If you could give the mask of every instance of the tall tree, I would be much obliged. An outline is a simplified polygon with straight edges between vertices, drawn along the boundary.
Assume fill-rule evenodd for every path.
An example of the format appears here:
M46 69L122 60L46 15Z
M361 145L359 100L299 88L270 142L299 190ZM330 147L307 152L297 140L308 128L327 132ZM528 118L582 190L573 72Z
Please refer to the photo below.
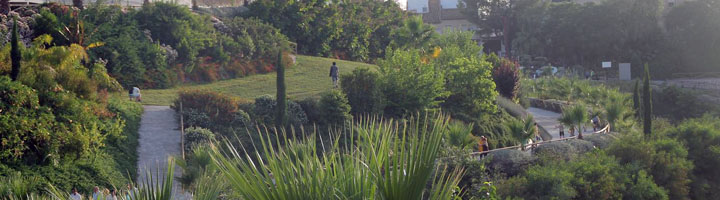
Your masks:
M277 68L277 79L276 83L277 87L277 107L276 126L285 126L286 116L286 96L285 73L284 64L282 58L283 55L281 50L279 50L276 64Z
M0 14L7 15L9 12L10 11L9 0L0 0Z
M642 107L643 117L643 132L647 137L651 132L652 104L652 100L650 84L650 77L649 68L647 64L645 64L645 73L643 83L642 101L643 101Z
M22 59L19 47L19 43L17 25L17 19L14 19L14 22L12 30L11 41L11 53L10 51L11 57L12 68L11 71L11 80L16 81L19 75L21 66L21 59Z
M640 99L640 95L639 80L636 80L635 83L633 93L633 109L635 113L636 118L640 118L640 112L641 114L640 107L640 103L641 105Z

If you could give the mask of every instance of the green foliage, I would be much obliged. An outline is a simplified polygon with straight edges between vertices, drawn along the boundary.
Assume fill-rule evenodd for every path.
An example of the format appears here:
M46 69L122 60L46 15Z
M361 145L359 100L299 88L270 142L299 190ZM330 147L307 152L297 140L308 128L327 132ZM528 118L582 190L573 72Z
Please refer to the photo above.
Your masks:
M575 130L582 130L582 125L587 123L589 120L589 114L587 108L584 104L574 104L564 109L561 118L557 120L564 124L569 126ZM582 139L580 135L581 135L581 131L578 131L579 135L577 136Z
M716 20L720 15L720 6L714 1L692 1L694 2L680 3L670 9L665 18L665 23L670 43L673 51L680 62L671 72L717 72L718 63L720 63L720 57L716 56L720 50L720 46L708 44L707 41L713 41L718 39L717 30L720 26L720 22ZM685 23L688 21L693 21L693 23ZM653 74L656 71L654 66Z
M528 144L528 140L534 138L536 131L538 131L533 118L532 115L528 115L525 119L520 120L518 119L512 120L507 122L507 127L509 132L515 140L515 142L521 145L521 149L525 150L525 145Z
M145 5L135 14L138 27L141 30L148 29L155 39L162 43L177 47L180 61L194 61L200 50L204 49L212 44L210 34L213 28L209 22L209 16L194 15L186 7L172 3L157 2Z
M459 181L462 170L447 171L436 167L435 162L441 149L442 137L445 132L448 120L440 115L408 119L401 129L398 122L366 118L357 123L351 132L350 138L357 137L357 142L350 147L343 148L338 145L337 140L331 145L325 147L324 155L320 156L313 137L306 138L305 142L283 138L285 146L273 149L274 140L263 140L260 144L262 149L260 154L232 154L229 158L217 147L213 147L213 159L224 176L229 180L231 189L242 198L261 199L321 199L348 198L419 199L426 195L431 199L453 199L453 190ZM250 158L254 158L260 162L252 162ZM259 167L256 163L263 163L263 167Z
M383 57L387 48L393 41L394 30L401 26L406 15L395 2L381 1L362 1L334 2L325 0L308 2L279 2L268 0L252 1L247 12L243 12L242 16L257 18L268 23L282 31L292 41L296 42L298 53L308 55L331 56L343 59L364 61Z
M352 116L350 113L351 108L349 104L346 96L341 91L337 90L332 90L322 94L318 104L319 113L321 113L321 117L320 122L327 125L337 125L341 126L348 122L352 121Z
M647 135L651 134L652 128L652 94L650 84L650 77L649 68L647 64L645 66L645 71L643 80L642 97L642 109L643 113L642 117L643 123L643 134Z
M378 73L371 71L367 68L357 68L350 74L345 74L341 75L341 82L340 82L342 90L347 96L348 102L351 107L351 113L356 116L364 114L371 115L377 115L382 114L384 106L383 94L381 90Z
M710 189L720 187L720 182L718 178L720 175L715 167L720 163L720 131L718 131L720 124L717 117L705 116L703 118L688 120L668 129L663 132L667 135L676 138L687 150L687 157L694 165L690 178L693 180L690 184L690 199L711 199L717 194L717 190Z
M277 65L277 79L276 84L277 98L278 102L276 107L277 111L276 112L277 114L275 118L276 122L274 123L278 126L284 126L286 122L286 106L287 102L286 97L285 72L285 67L282 60L282 52L279 51L278 53L276 65Z
M639 80L636 80L634 85L633 94L633 107L634 115L636 118L640 118L641 109L640 105L641 105L640 99L640 95Z
M626 164L630 166L630 170L639 171L644 168L652 177L655 183L667 190L671 199L684 199L688 198L690 176L693 166L692 162L688 160L688 151L676 140L670 138L656 139L645 139L637 134L629 134L622 137L612 144L608 149L608 154L615 156L621 164Z
M276 122L275 118L277 111L276 109L277 105L277 101L271 96L267 95L263 95L255 99L255 103L253 109L251 117L260 124L270 125ZM308 120L307 116L300 105L292 101L287 101L287 106L286 111L288 119L288 123L295 126L306 124Z
M398 49L422 49L427 47L436 35L435 31L433 26L423 23L422 16L414 16L404 20L402 26L394 30L391 35L393 38L391 46Z
M20 73L21 65L21 61L22 59L20 49L18 45L19 45L17 25L17 19L13 19L14 22L11 35L11 49L10 54L12 65L10 76L13 81L17 80Z
M184 152L194 152L199 146L206 145L212 141L215 137L214 133L208 129L196 127L191 127L186 129L185 128L184 142L185 140L184 148Z
M713 115L719 112L720 108L715 104L707 102L702 98L702 92L679 88L673 85L662 87L652 92L653 115L669 119L674 122L678 122L686 119L697 118L701 117L705 114Z
M387 100L387 104L384 114L391 116L404 116L425 109L437 106L441 102L437 99L448 95L444 88L444 78L443 73L431 65L422 62L420 52L414 50L406 51L398 51L388 52L385 59L378 61L383 76L381 80L382 84L382 90Z
M490 74L490 64L482 61L475 57L470 58L458 58L446 65L446 82L445 87L450 93L443 105L443 107L455 112L462 112L476 116L482 114L494 113L497 109L495 99L497 92L493 89L495 85Z
M448 126L448 133L444 137L445 143L451 147L456 147L462 149L467 149L474 150L478 145L479 138L472 134L473 124L466 124L460 121L452 121Z
M184 116L189 120L188 127L194 125L199 125L202 123L203 115L208 118L210 122L209 127L202 127L211 129L216 126L229 126L234 125L233 122L235 113L239 111L236 100L228 96L214 92L197 90L188 90L186 91L180 91L178 99L175 100L173 107L179 114L180 110L180 104L182 103Z

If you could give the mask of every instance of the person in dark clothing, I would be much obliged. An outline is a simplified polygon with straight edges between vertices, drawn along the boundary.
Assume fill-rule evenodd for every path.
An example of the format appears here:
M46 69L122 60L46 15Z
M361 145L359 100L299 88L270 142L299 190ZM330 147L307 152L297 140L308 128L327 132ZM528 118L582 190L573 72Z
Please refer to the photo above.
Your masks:
M331 67L330 68L330 73L329 75L331 78L335 89L336 88L338 87L338 77L339 71L338 67L337 67L335 62L333 62Z

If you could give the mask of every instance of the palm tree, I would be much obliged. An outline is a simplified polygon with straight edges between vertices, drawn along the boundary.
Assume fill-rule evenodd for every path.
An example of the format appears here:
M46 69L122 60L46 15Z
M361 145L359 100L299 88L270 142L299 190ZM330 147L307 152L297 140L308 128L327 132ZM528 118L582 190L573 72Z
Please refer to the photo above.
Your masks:
M634 113L629 109L628 100L625 96L619 95L609 96L607 102L606 102L604 114L605 118L610 126L609 130L615 128L618 122L625 122L632 117Z
M448 125L448 134L445 134L445 138L444 138L449 145L457 147L461 149L471 149L477 144L478 138L472 134L473 124L465 124L459 121L454 121Z
M417 16L406 19L401 27L393 31L392 36L394 37L393 44L396 48L422 48L428 45L432 39L435 33L434 28L430 25L423 22L421 16Z
M522 120L518 119L514 119L509 121L506 126L507 126L508 130L516 141L521 144L521 149L525 151L526 142L534 136L536 129L534 120L532 115L527 115L527 117Z
M582 125L586 123L589 119L588 112L584 104L577 103L571 106L570 106L563 110L562 117L558 120L569 125L573 128L578 131L578 139L583 139L582 132Z

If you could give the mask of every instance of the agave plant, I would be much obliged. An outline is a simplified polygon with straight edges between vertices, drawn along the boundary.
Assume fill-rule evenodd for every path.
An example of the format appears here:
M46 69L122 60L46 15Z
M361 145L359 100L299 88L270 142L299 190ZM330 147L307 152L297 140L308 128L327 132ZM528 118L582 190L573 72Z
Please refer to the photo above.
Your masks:
M517 142L521 144L521 149L524 150L528 140L532 138L535 134L536 128L534 124L534 120L532 115L528 115L525 119L521 120L517 119L514 119L508 122L507 127L513 137Z
M300 141L296 138L290 139L283 130L278 130L279 136L272 141L269 131L265 130L261 138L257 154L240 153L229 141L224 143L228 150L224 151L214 145L212 155L222 174L227 180L231 190L242 199L424 199L451 199L460 192L455 190L462 174L461 169L449 172L443 168L437 168L435 162L440 150L442 138L447 131L448 119L441 115L412 118L404 122L367 117L354 124L344 136L338 133L331 134L336 136L332 145L318 147L312 134ZM347 139L354 140L351 144L341 147L339 141ZM318 149L324 150L321 156ZM272 147L281 142L285 144ZM433 185L428 189L427 184ZM240 148L245 148L243 143Z

